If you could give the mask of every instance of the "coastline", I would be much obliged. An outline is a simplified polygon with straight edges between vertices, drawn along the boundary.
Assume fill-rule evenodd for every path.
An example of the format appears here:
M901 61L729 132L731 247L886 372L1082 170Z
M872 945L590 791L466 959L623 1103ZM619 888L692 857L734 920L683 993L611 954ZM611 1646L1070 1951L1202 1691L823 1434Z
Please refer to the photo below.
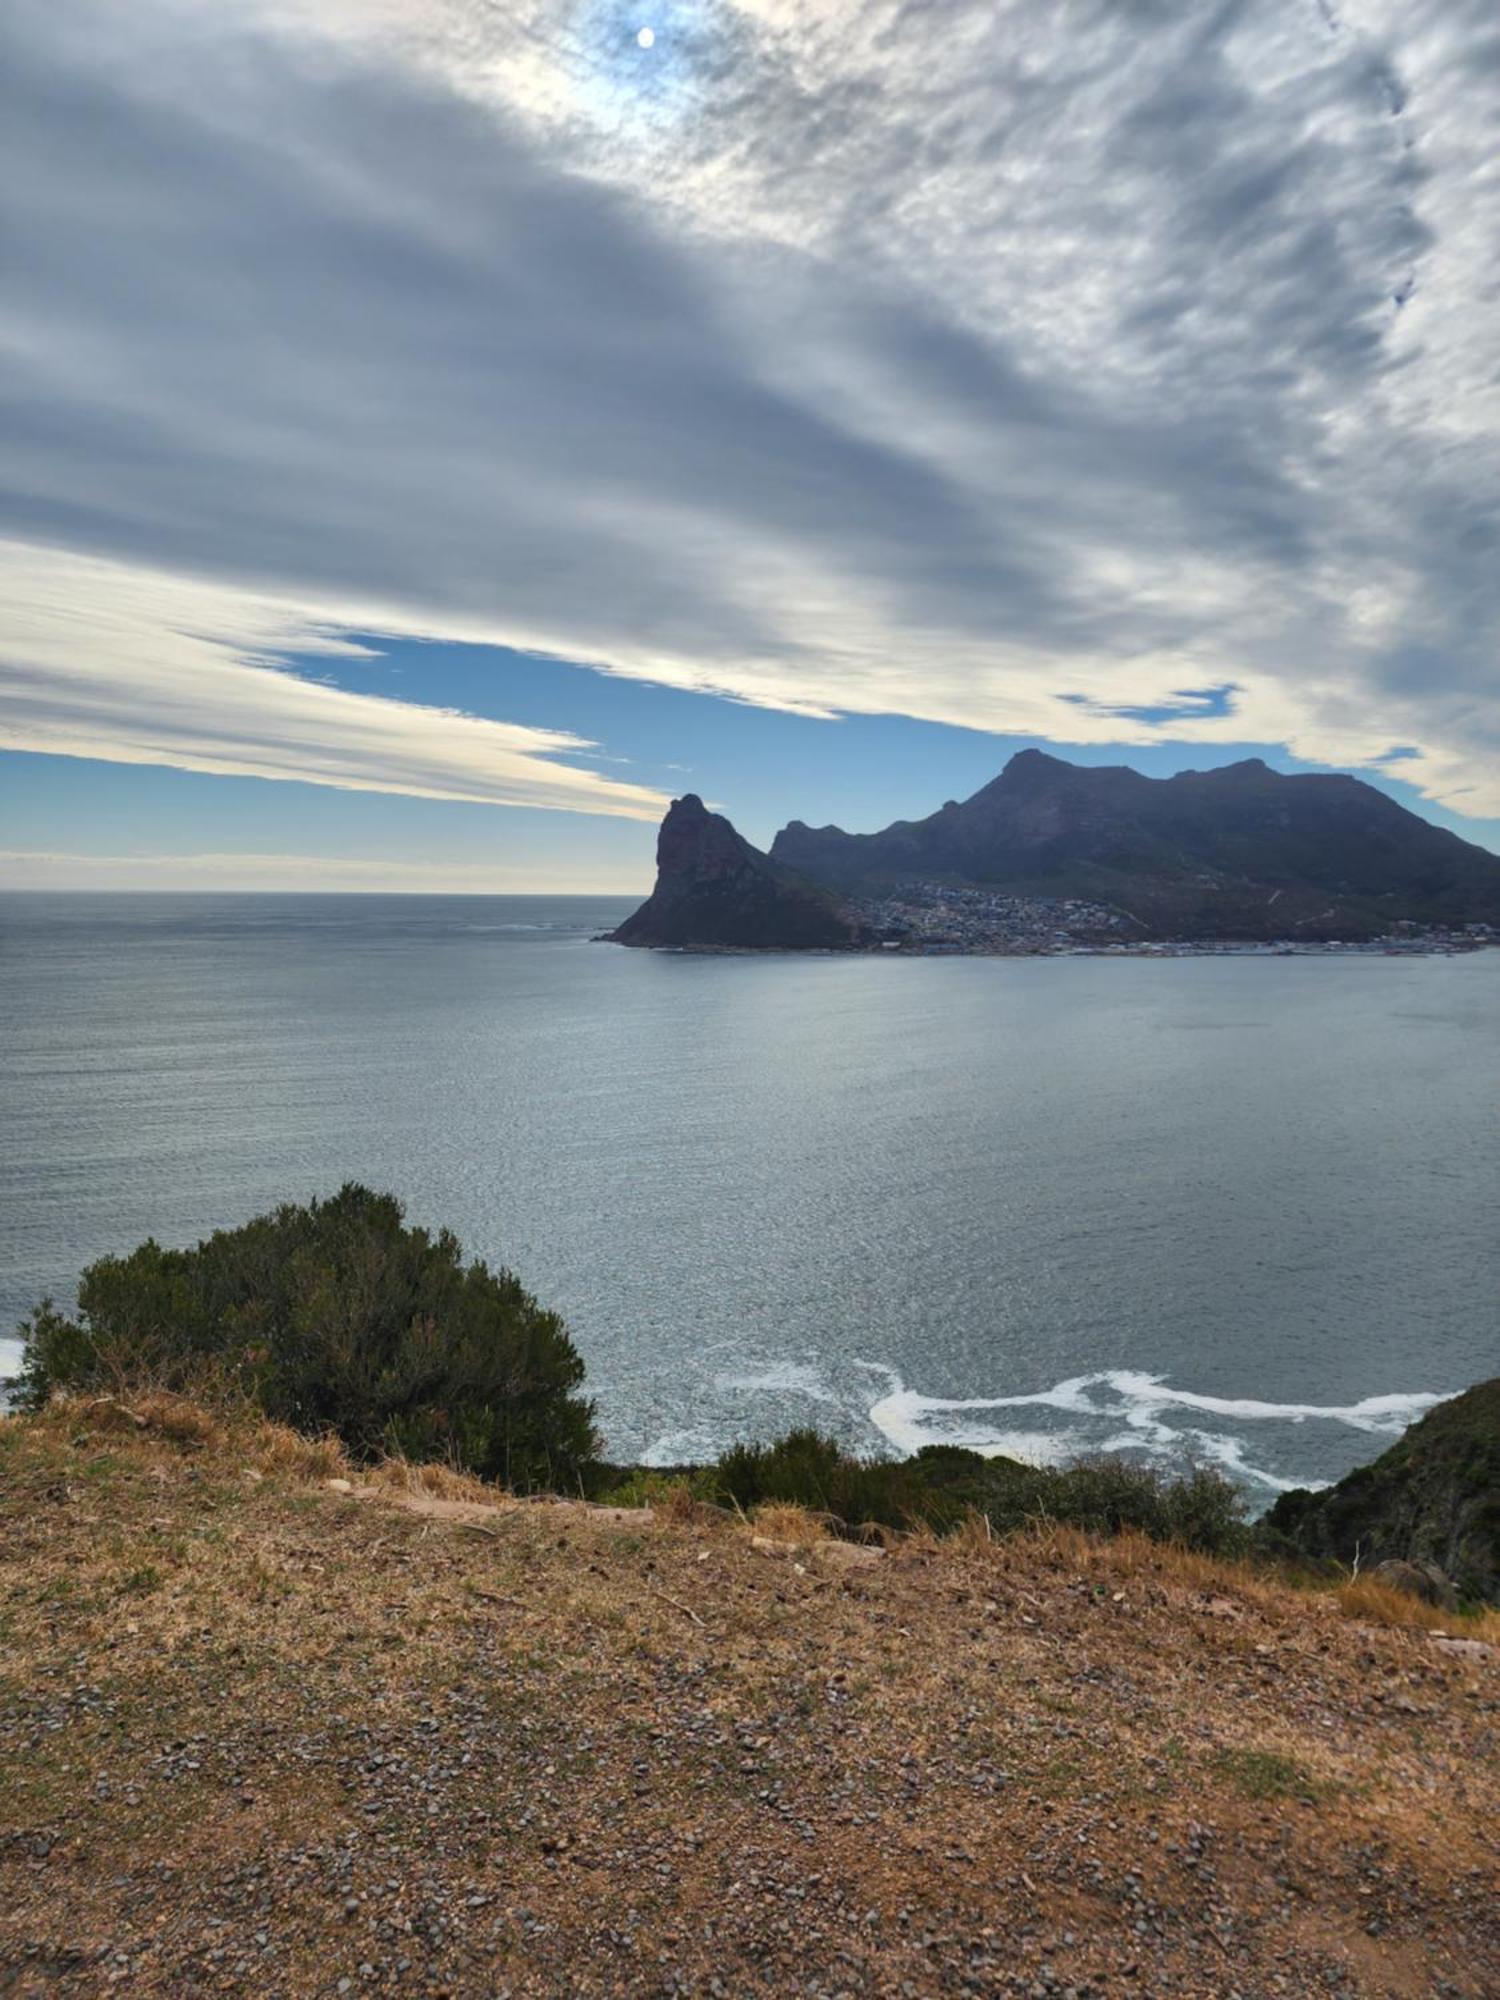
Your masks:
M1128 958L1144 959L1193 958L1383 957L1388 958L1469 957L1500 948L1500 939L1330 941L1181 940L1099 944L963 944L884 942L836 947L759 946L706 943L659 944L620 939L612 933L598 933L589 942L622 944L626 948L672 955L730 957L845 957Z

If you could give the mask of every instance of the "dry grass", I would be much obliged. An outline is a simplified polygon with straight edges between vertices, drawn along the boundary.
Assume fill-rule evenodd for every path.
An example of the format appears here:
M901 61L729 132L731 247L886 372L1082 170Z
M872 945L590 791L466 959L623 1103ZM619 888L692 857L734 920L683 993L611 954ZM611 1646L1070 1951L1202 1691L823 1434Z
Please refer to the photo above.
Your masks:
M505 1489L452 1465L391 1455L372 1467L355 1465L333 1431L314 1438L264 1418L246 1402L209 1381L197 1397L157 1386L123 1385L118 1396L54 1397L45 1410L23 1421L45 1435L151 1436L181 1448L238 1452L247 1466L265 1475L312 1485L339 1477L406 1495L484 1506L499 1506L509 1497ZM1103 1541L1069 1526L1044 1521L999 1545L984 1517L974 1513L946 1538L923 1526L899 1535L883 1529L875 1539L884 1544L990 1561L997 1546L1026 1548L1037 1560L1080 1575L1107 1570L1113 1579L1140 1578L1228 1596L1264 1607L1285 1595L1285 1577L1255 1565L1207 1556L1129 1532ZM1481 1640L1500 1649L1500 1609L1459 1615L1440 1610L1367 1574L1338 1585L1311 1587L1306 1595L1320 1613L1334 1606L1349 1619L1371 1626L1425 1631ZM747 1523L755 1535L800 1546L825 1539L832 1533L831 1517L793 1503L770 1502L753 1509ZM665 1527L696 1527L719 1517L720 1511L699 1500L686 1480L677 1479L650 1497L651 1512Z
M415 1462L401 1456L388 1456L362 1474L364 1482L388 1490L443 1500L486 1506L498 1506L509 1497L505 1489L453 1465L437 1461Z
M166 1391L151 1391L136 1399L133 1406L146 1428L176 1443L208 1447L219 1444L224 1438L223 1425L214 1412L193 1399Z
M667 1483L661 1492L652 1494L648 1504L653 1515L663 1526L684 1527L701 1524L718 1516L723 1511L713 1507L698 1497L686 1479L676 1479Z
M1199 1553L1177 1545L1160 1543L1134 1531L1107 1538L1092 1537L1075 1528L1049 1523L1036 1526L1015 1539L1042 1560L1077 1575L1106 1574L1117 1581L1139 1579L1198 1593L1224 1593L1261 1607L1283 1603L1288 1592L1285 1580L1249 1563Z
M205 1446L223 1441L225 1424L216 1412L195 1399L163 1389L136 1387L117 1396L55 1397L33 1421L51 1434L86 1432L109 1434L154 1434L178 1445Z
M830 1531L828 1517L796 1504L780 1502L771 1502L756 1506L750 1516L750 1524L754 1535L799 1546L828 1538Z
M1336 1587L1331 1595L1347 1617L1372 1625L1409 1628L1475 1639L1500 1648L1500 1610L1490 1608L1462 1616L1435 1607L1368 1574Z
M1500 1661L1442 1654L1419 1629L1353 1621L1339 1596L1128 1537L1105 1542L1051 1526L1014 1538L909 1536L849 1572L765 1558L734 1518L662 1505L654 1527L576 1506L505 1507L483 1529L395 1504L448 1482L395 1465L358 1507L320 1489L350 1471L337 1445L235 1418L208 1438L179 1410L153 1409L146 1424L100 1406L0 1424L0 1992L67 2000L118 1990L165 2000L208 1993L392 1994L621 1996L846 1992L866 2000L1042 1990L1179 1994L1481 1996L1500 1991L1500 1928L1488 1883L1500 1791L1492 1759ZM765 1509L750 1526L766 1539L809 1544L826 1526L816 1515Z
M336 1434L330 1432L318 1437L309 1437L286 1426L263 1419L236 1436L235 1444L243 1451L248 1463L263 1474L293 1481L318 1482L335 1477L352 1478L357 1474Z

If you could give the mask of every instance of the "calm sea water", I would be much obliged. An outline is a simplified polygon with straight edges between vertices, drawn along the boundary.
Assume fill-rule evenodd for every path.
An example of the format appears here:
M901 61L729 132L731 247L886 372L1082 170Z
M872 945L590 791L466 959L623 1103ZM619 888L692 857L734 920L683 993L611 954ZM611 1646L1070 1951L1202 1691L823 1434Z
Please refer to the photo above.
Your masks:
M0 1328L48 1291L66 1299L82 1265L152 1234L172 1244L354 1178L401 1193L415 1220L453 1225L471 1251L511 1264L575 1329L612 1452L670 1462L810 1420L869 1450L950 1438L1047 1458L1100 1449L1219 1461L1266 1498L1277 1484L1332 1477L1377 1451L1432 1399L1500 1370L1500 952L1459 959L1096 961L677 957L589 943L630 905L615 899L77 896L0 898Z

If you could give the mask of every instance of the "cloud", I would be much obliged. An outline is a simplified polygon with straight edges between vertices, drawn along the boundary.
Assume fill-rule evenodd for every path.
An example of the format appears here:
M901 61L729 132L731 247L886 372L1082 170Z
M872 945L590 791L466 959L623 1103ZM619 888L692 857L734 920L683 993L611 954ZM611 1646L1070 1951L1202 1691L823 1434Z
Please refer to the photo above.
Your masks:
M32 605L20 644L0 630L22 736L40 748L51 731L99 754L639 815L655 796L567 765L576 741L333 691L267 664L354 630L492 640L642 678L816 714L889 712L1066 742L1277 741L1308 760L1369 766L1402 745L1401 777L1462 812L1500 812L1497 392L1492 369L1500 63L1488 11L1463 0L1250 0L1213 9L977 0L662 5L643 53L634 14L602 0L499 9L476 0L264 0L233 15L159 0L19 1L0 73L0 181L9 203L4 423L12 444L0 494L11 576Z
M597 862L585 863L572 870L554 864L507 866L491 862L411 861L373 856L352 857L244 852L98 854L0 848L0 890L66 892L115 890L233 892L357 892L435 894L641 894L649 885L649 873L627 867L602 882Z
M0 748L132 763L165 763L187 770L480 803L570 810L635 819L657 819L666 802L660 793L555 760L593 747L575 735L499 722L442 708L348 692L273 664L287 653L349 658L365 651L298 606L263 596L94 559L0 542L0 601L7 607L0 657Z

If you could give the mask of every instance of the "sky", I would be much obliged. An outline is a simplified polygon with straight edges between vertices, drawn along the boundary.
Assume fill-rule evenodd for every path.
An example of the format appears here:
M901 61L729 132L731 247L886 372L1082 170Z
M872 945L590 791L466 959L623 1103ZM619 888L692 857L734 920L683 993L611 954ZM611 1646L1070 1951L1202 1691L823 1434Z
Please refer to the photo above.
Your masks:
M1261 755L1282 770L1351 769L1464 836L1500 850L1500 18L1489 0L631 0L11 0L0 19L0 886L638 891L649 886L655 825L670 796L696 790L761 842L790 817L870 829L976 790L1021 746L1163 774Z

